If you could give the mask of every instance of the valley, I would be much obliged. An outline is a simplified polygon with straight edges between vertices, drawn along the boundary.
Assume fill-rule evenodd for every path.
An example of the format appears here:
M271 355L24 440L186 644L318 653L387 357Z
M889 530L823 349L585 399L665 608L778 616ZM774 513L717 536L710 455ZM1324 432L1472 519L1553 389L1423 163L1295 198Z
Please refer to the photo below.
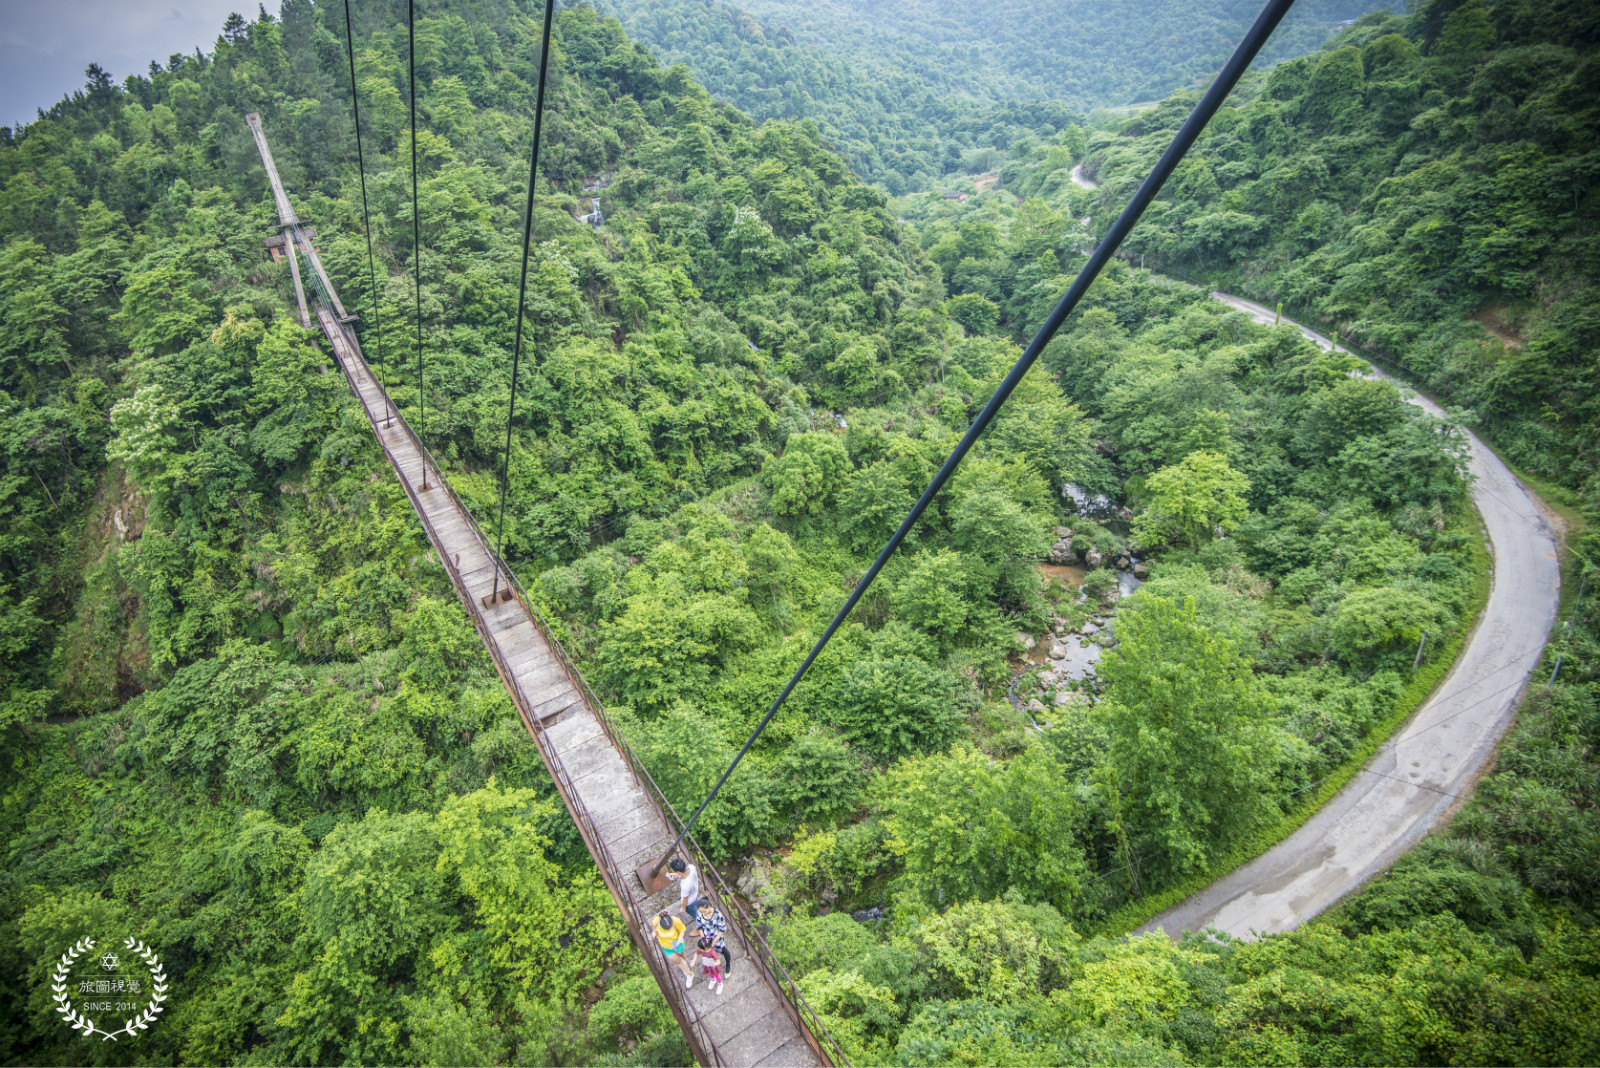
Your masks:
M1599 582L1593 126L1600 22L1570 0L1429 0L1401 14L1343 0L1300 5L777 713L780 694L1188 114L1249 15L1218 4L1006 6L690 2L539 4L284 1L119 84L92 70L83 91L0 135L0 930L0 1035L17 1063L566 1064L1587 1064L1600 1058ZM152 946L170 972L169 1010L133 1043L90 1042L62 1021L55 962L89 935ZM646 886L652 861L738 759L683 851L731 925L728 991L680 973L649 926L678 890Z

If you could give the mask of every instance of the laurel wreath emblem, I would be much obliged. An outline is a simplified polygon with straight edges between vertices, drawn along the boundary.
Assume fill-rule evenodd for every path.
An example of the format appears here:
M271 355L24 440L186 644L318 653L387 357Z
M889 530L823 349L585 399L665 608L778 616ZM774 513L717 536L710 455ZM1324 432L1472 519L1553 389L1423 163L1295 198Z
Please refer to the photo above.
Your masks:
M109 1032L98 1027L94 1021L76 1010L71 1004L67 984L71 968L84 953L93 950L96 944L93 939L85 937L63 954L54 971L52 988L57 1010L72 1028L87 1037L98 1034L105 1040L116 1041L121 1034L134 1037L154 1023L162 1009L168 990L167 976L157 954L142 942L130 937L123 944L143 959L150 972L152 997L144 1011L125 1021L122 1028Z

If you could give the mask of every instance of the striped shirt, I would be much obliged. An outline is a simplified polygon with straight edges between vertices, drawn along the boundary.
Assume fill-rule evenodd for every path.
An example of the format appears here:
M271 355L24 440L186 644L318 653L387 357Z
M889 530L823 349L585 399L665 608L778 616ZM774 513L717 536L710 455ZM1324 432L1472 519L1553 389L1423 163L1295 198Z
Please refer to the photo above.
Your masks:
M697 913L695 924L700 934L709 934L714 936L714 946L719 949L725 948L728 925L725 916L718 910L714 908L709 910L709 915L704 911Z

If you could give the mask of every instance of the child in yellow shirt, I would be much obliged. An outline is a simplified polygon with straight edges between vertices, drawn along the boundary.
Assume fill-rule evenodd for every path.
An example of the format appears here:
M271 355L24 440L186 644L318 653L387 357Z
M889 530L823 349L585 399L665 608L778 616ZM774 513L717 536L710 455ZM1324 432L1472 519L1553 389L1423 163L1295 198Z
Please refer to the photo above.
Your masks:
M692 970L687 957L684 938L685 930L684 923L666 911L659 915L655 932L659 944L667 959L675 963L684 975L686 989L691 989L693 980Z

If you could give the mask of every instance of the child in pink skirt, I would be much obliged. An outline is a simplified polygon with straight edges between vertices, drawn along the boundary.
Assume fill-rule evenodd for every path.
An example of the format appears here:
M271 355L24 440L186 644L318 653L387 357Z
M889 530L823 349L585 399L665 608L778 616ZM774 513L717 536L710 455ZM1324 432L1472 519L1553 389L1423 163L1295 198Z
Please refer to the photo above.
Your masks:
M721 956L714 947L714 939L706 934L699 939L697 953L702 969L702 974L714 988L716 994L720 995L724 978Z

